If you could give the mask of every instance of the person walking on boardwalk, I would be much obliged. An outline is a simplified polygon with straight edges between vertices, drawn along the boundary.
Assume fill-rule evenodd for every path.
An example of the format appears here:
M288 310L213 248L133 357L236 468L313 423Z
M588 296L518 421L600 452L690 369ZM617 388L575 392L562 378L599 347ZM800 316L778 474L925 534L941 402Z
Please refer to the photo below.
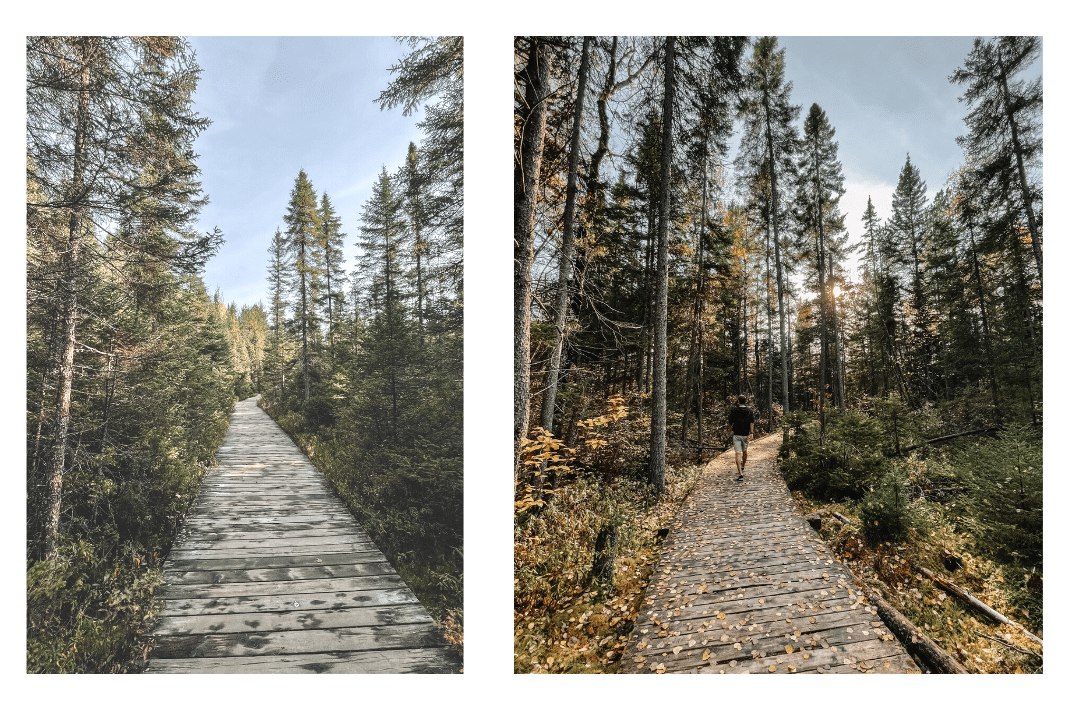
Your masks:
M737 481L743 480L749 438L754 435L755 421L755 415L751 408L746 406L746 397L740 395L737 399L737 405L732 407L727 420L732 430L736 462L738 473Z

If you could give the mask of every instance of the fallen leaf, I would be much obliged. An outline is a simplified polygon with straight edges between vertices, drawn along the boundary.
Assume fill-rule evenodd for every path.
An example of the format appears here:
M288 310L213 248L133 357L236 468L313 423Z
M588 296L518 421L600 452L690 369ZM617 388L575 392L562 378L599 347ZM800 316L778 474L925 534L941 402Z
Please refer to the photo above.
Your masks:
M706 648L702 655L702 661L706 661L710 658L711 654L711 650Z
M681 646L677 646L672 649L673 654L677 655L682 649L682 647Z
M794 648L790 645L787 645L784 647L787 654L789 654L793 653Z
M775 665L771 665L769 668L769 672L773 672L772 673L776 672L776 667Z

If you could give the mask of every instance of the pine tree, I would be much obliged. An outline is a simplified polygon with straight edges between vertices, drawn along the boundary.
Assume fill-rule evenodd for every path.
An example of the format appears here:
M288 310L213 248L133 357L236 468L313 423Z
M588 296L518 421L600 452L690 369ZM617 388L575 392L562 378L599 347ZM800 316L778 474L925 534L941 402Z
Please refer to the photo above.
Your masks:
M1042 116L1043 94L1041 77L1030 82L1014 78L1040 57L1041 39L1033 36L1000 37L987 41L977 37L963 69L957 69L949 78L953 83L969 85L960 101L966 101L972 109L965 120L970 134L957 138L958 142L966 151L980 181L1000 191L1011 186L1018 194L1019 205L1025 215L1040 284L1042 282L1041 191L1034 181L1036 172L1039 185L1042 179L1038 168L1042 152Z
M301 168L290 195L290 199L284 219L287 226L286 237L286 252L292 266L291 282L289 290L293 297L296 324L301 343L301 369L303 388L302 404L310 398L312 375L312 351L315 347L319 333L319 320L315 308L320 286L322 255L320 239L321 226L314 189L306 173Z
M343 271L343 250L345 233L341 232L341 224L340 217L336 215L328 195L325 191L321 197L319 210L320 224L320 235L322 262L322 279L325 289L319 296L320 305L325 302L327 321L327 332L332 360L334 348L334 335L341 317L340 306L344 301L344 285L348 281Z
M287 337L285 328L288 303L286 299L289 283L292 277L292 267L286 259L286 243L280 229L276 229L269 251L270 258L268 266L268 282L270 306L270 322L271 336L265 358L265 369L273 382L279 398L285 398L285 363L283 343Z
M426 235L427 216L424 185L425 179L420 168L420 159L414 142L410 142L403 174L405 182L405 194L404 207L411 236L412 256L414 260L414 280L415 314L418 321L420 343L424 345L424 312L428 292L427 285L427 277L429 245Z
M516 37L517 65L521 67L516 78L515 116L516 120L516 146L514 168L514 417L513 441L514 473L518 477L520 462L520 443L527 436L530 414L530 314L532 287L531 271L534 259L535 210L540 181L548 99L551 92L549 81L551 62L547 44L539 37Z
M835 261L833 236L844 231L843 220L837 205L845 191L841 165L837 158L838 143L833 140L835 130L828 122L826 114L818 104L813 104L804 123L804 136L799 153L799 177L796 210L800 227L814 239L813 249L816 265L820 343L820 359L818 393L821 415L825 391L828 384L828 370L832 368L829 330L833 327L837 333L835 304L831 290L834 279ZM844 406L840 370L835 368L834 389L838 406Z
M889 228L893 243L888 255L888 266L901 270L908 283L908 299L906 307L908 363L913 382L906 385L907 395L911 406L915 406L920 391L933 396L930 374L930 354L932 346L931 317L926 292L924 272L924 259L928 242L929 224L925 183L907 155L906 162L899 175L899 181L892 198L892 214L889 220Z

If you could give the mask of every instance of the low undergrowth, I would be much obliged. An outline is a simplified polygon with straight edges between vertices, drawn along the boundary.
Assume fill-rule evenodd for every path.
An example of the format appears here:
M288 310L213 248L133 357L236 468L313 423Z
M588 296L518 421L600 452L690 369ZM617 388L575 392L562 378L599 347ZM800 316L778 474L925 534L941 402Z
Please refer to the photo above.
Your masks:
M95 475L75 473L68 477L70 500L87 503L83 508L75 508L67 531L59 535L57 557L31 564L27 570L27 673L137 673L143 669L152 642L146 637L162 604L153 598L154 588L163 582L162 563L187 509L198 492L207 464L167 461L143 480L120 483ZM227 423L222 420L217 435L220 440ZM96 498L79 491L96 488Z
M852 498L830 496L812 485L826 476L810 475L793 494L802 511L838 512L852 521L850 525L828 516L822 518L821 536L859 578L878 589L889 602L972 673L1034 673L1042 671L1042 648L1013 626L997 623L942 589L919 571L921 566L950 581L1040 638L1043 626L1041 523L1042 459L1040 439L1029 429L1010 425L999 439L985 439L891 459L868 451L868 456L879 460L880 477L863 479L867 492ZM829 424L824 447L836 448L841 434ZM782 461L784 470L798 472L797 463L786 464L805 448L794 439L795 453Z
M658 494L639 477L647 455L649 426L640 401L629 402L614 396L600 413L580 423L582 434L574 448L568 448L549 434L541 433L524 447L526 469L516 488L514 540L514 672L519 673L612 673L616 671L642 602L642 596L659 555L662 534L704 467L682 464L682 453L670 450L664 490ZM529 485L545 477L542 486Z

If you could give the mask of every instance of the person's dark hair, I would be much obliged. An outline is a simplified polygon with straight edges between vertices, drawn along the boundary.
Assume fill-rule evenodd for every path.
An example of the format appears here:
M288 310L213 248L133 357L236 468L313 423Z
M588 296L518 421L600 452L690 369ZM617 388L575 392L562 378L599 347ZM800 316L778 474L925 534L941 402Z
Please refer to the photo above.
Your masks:
M739 395L737 400L740 405L744 405L746 402L746 397L743 395Z

